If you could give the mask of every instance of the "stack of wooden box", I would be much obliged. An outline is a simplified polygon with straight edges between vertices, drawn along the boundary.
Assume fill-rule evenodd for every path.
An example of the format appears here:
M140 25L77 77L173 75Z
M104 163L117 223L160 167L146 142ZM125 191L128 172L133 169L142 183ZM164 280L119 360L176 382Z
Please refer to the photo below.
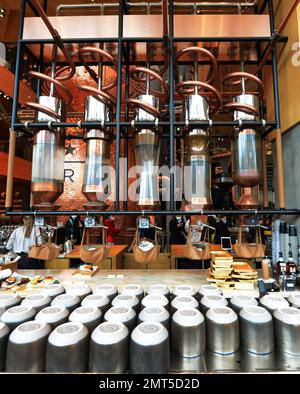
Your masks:
M220 287L226 287L226 288L234 286L234 282L232 278L233 266L233 259L232 255L226 252L221 252L217 253L213 253L212 256L210 275L208 281L215 284Z
M241 290L250 290L254 289L254 286L257 281L258 277L258 272L254 269L248 263L244 262L236 262L234 263L233 264L233 270L232 277L234 280L235 284L235 288Z

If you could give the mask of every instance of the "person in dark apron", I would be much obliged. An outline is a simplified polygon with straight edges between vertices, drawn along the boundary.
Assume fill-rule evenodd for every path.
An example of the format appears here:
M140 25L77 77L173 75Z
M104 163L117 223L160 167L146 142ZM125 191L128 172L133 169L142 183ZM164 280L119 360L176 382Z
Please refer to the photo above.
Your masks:
M33 224L33 218L30 216L24 216L23 221L24 225L14 230L9 239L6 246L6 250L12 251L21 257L18 261L18 269L44 269L44 261L28 257L28 254L31 248L35 245L42 245L42 239L40 229Z

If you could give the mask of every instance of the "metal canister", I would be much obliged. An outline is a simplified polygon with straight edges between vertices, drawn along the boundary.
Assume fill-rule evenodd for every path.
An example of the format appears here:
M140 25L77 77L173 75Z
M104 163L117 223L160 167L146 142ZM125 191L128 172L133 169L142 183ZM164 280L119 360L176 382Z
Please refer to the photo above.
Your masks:
M87 296L93 293L92 292L91 287L86 284L77 284L72 286L68 289L67 289L66 293L69 294L80 297L81 302L86 296Z
M65 289L61 284L57 284L51 283L50 284L46 284L42 290L41 289L41 293L49 296L52 300L57 296L61 294L65 293Z
M46 372L70 372L75 373L86 372L88 367L89 337L88 329L80 322L68 322L56 327L49 336L47 345L46 358Z
M199 309L200 309L201 313L205 314L210 308L214 307L223 306L227 306L228 304L226 298L219 294L208 294L210 295L206 295L201 298Z
M107 321L116 322L120 322L126 325L130 333L135 328L136 324L136 314L135 310L129 307L117 306L109 309L106 313L103 320Z
M265 308L272 314L273 314L275 310L279 308L288 307L289 305L288 301L286 299L279 295L266 295L262 297L259 302L259 305Z
M221 295L221 291L219 287L213 284L205 284L201 286L198 292L198 296L199 300L201 300L203 296L209 295L213 295L217 294Z
M93 293L96 294L107 296L110 300L110 303L118 294L118 292L117 287L111 284L103 284L98 286L94 289Z
M232 296L229 302L229 306L238 314L244 307L249 306L257 306L258 304L257 300L252 296L240 294Z
M173 353L181 357L199 357L205 352L206 346L206 342L205 321L203 315L196 309L181 309L176 311L172 317L171 330L171 348Z
M275 352L270 353L266 354L258 354L247 352L242 352L241 355L241 363L242 371L247 373L252 372L261 373L265 372L269 372L273 370L277 370L276 359L276 357Z
M80 297L78 296L73 295L69 294L61 294L53 299L51 303L52 306L62 306L68 309L70 313L78 307L80 306Z
M165 374L169 372L170 365L169 336L167 329L161 324L157 322L145 322L138 325L133 331L131 335L130 350L130 372L134 374Z
M274 313L275 340L277 349L280 353L284 353L291 354L296 356L300 356L300 310L296 308L290 307L278 308Z
M170 299L170 291L167 285L163 284L154 284L149 286L147 290L147 294L161 294L165 296L169 299Z
M273 322L272 315L264 308L257 306L247 306L241 310L239 315L240 319L240 334L241 346L242 350L246 352L250 352L256 354L266 354L270 353L274 351L274 337Z
M21 298L18 294L12 293L14 294L0 294L0 308L4 308L4 310L6 310L12 307L19 305L21 302Z
M14 330L19 325L28 321L33 320L36 314L36 310L31 306L20 305L18 306L12 307L5 311L1 317L1 321L7 325L10 329L10 330Z
M4 369L6 356L7 342L9 335L10 331L9 327L5 324L0 322L0 371L2 372Z
M127 327L123 323L117 322L112 322L108 321L101 324L93 331L90 342L89 363L89 372L112 373L124 373L127 371L129 364L129 332Z
M52 328L45 322L37 321L29 321L20 325L10 334L7 347L5 370L8 372L26 372L35 373L44 372L45 368L45 355L47 340Z
M121 294L126 294L135 295L139 300L140 303L144 296L144 291L142 287L140 285L136 284L126 284L122 289Z
M171 315L172 316L177 310L182 309L196 308L196 310L199 306L198 302L193 296L189 296L185 295L187 296L178 296L173 299L171 303L170 313Z
M169 300L164 295L160 294L150 294L146 296L145 296L142 301L141 304L141 308L150 307L160 306L165 308L165 309L169 310Z
M239 348L239 324L238 317L235 312L231 309L227 307L223 307L214 307L208 310L206 314L206 325L207 341L207 345L209 349L216 353L223 354L228 354L235 353Z
M97 294L91 294L83 299L81 303L82 306L89 307L96 307L100 309L102 313L102 316L105 316L104 315L110 307L110 301L108 297L103 295Z
M80 322L85 325L88 329L90 333L100 324L102 319L102 315L101 310L96 307L89 307L81 306L73 311L69 316L69 321L74 322Z
M156 306L154 307L148 306L143 309L140 313L138 317L138 324L148 321L156 321L162 324L169 332L170 328L170 315L168 311L164 308L160 306Z
M51 298L49 296L41 294L34 294L28 296L22 301L21 305L30 306L32 306L38 312L45 308L45 307L49 306L51 302Z
M300 308L300 294L295 294L297 295L291 295L288 297L288 301L291 306L298 308Z
M49 324L52 330L56 328L58 326L66 322L67 322L69 314L69 310L62 306L57 305L59 306L49 306L43 309L36 315L35 320L42 321L43 321Z
M139 313L140 305L139 299L134 295L126 294L120 294L114 298L111 304L114 308L114 306L123 307L128 307L134 309L136 313Z
M173 299L178 296L192 296L196 298L197 296L197 291L192 287L194 286L186 285L177 285L174 289L171 295L171 299Z

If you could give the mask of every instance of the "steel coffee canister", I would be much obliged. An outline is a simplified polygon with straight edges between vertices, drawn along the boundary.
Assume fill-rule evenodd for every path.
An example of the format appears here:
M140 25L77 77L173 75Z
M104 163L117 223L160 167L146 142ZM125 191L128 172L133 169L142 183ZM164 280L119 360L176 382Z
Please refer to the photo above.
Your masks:
M216 294L220 294L221 296L221 291L218 286L217 286L213 284L205 284L201 286L198 292L198 297L200 301L202 297L208 295Z
M167 285L163 284L154 284L149 286L147 290L147 294L161 294L165 296L169 299L170 297L170 291Z
M170 315L168 311L163 307L159 306L152 307L148 306L150 307L145 307L140 313L138 317L138 324L149 321L155 321L161 323L169 332L170 326Z
M87 296L93 293L92 292L91 287L86 284L77 284L72 286L66 290L66 293L69 294L80 297L81 302L86 296Z
M46 295L50 297L53 299L57 296L65 293L65 289L61 284L57 284L51 283L50 284L46 284L42 290L41 289L41 293Z
M14 293L12 294L0 294L0 308L4 308L4 310L6 310L12 307L19 305L21 302L21 297L18 295Z
M205 314L210 308L214 307L223 306L227 306L228 304L226 298L221 295L217 294L208 294L210 295L206 295L201 298L199 309L200 309L201 313Z
M80 306L80 303L81 301L79 296L77 296L69 294L61 294L53 299L51 303L52 306L62 306L68 309L70 313L78 307Z
M110 299L110 303L118 294L118 292L117 287L111 284L103 284L96 287L93 292L94 294L98 294L106 296Z
M177 296L172 300L171 305L170 314L172 315L177 311L175 310L183 309L196 308L196 310L199 306L198 301L192 296Z
M175 312L172 318L171 329L171 348L173 353L181 357L198 357L205 352L206 345L205 319L198 309L180 309Z
M69 310L62 306L58 305L56 306L49 306L43 309L36 315L35 320L47 322L50 325L52 330L56 328L58 326L66 322L67 322L69 314Z
M80 322L85 325L88 329L90 333L101 323L102 314L100 309L96 307L89 307L81 306L73 311L69 316L69 321L74 322Z
M126 284L122 289L121 294L128 294L136 296L138 299L140 303L144 296L144 291L142 287L140 285L134 284Z
M247 295L240 294L242 295L235 295L230 299L229 306L238 314L244 307L249 306L257 306L258 304L257 300L254 297Z
M21 305L31 306L36 309L37 313L38 312L51 304L51 299L49 296L41 294L34 294L27 297L23 300Z
M5 364L6 355L7 343L10 331L9 327L5 324L0 322L0 372L4 370Z
M129 365L129 332L127 327L123 323L117 322L112 322L108 321L101 324L94 330L91 336L89 358L89 372L112 373L125 373Z
M104 315L110 307L110 301L108 297L103 295L97 294L91 294L83 299L81 303L82 306L89 307L96 307L100 309L102 313L103 317Z
M131 335L130 350L130 372L134 374L165 374L169 372L170 365L169 342L169 335L167 329L161 324L157 322L145 322L138 325L133 331Z
M7 350L5 370L8 372L28 372L33 373L44 372L45 368L45 355L47 340L52 328L45 322L39 321L30 321L20 325L10 334L7 346Z
M178 296L190 296L195 297L197 296L197 292L192 286L186 285L177 285L174 289L172 293L172 299Z
M159 306L161 306L169 310L169 303L168 298L161 294L151 294L144 297L141 303L141 308Z
M123 307L128 307L134 309L136 313L138 313L140 308L139 305L139 300L135 295L125 294L120 294L114 298L111 304L114 308L114 306Z
M246 352L250 352L256 354L261 354L261 355L270 353L274 351L274 337L273 322L272 315L264 308L257 306L247 306L241 310L239 315L240 319L240 333L241 349Z
M274 317L275 339L277 351L298 356L300 356L300 310L296 308L290 307L278 308L274 313Z
M36 310L31 306L20 305L18 306L12 307L5 311L1 317L1 321L7 325L11 330L13 330L19 325L28 321L33 320L36 314Z
M267 309L270 313L274 313L275 310L279 308L286 307L290 306L289 305L288 301L281 296L279 295L264 295L260 300L259 305Z
M297 295L291 295L288 297L288 301L291 306L298 308L300 308L300 294L295 294Z
M136 313L133 308L127 307L116 306L109 309L106 313L103 320L107 321L116 322L120 322L126 325L130 333L135 328L136 324Z
M46 372L69 372L73 373L86 372L88 367L89 337L88 329L80 322L68 322L56 327L49 336L47 345L46 358Z
M239 323L237 314L231 309L227 307L212 307L206 314L206 323L207 343L207 347L212 351L216 353L223 354L230 354L236 352L239 348Z

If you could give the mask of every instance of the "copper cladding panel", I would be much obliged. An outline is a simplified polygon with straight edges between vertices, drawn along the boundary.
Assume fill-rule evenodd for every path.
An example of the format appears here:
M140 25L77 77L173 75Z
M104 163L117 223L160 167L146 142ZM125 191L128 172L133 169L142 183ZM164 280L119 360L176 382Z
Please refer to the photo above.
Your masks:
M222 37L243 37L247 38L264 37L270 37L269 19L268 15L174 15L174 37L187 38L197 37L201 38ZM90 38L118 38L118 15L111 16L74 16L52 17L49 18L55 29L57 29L63 39ZM126 15L124 18L124 38L162 38L162 15ZM23 39L49 39L51 36L41 18L34 17L25 18Z
M224 37L242 37L247 38L264 37L269 38L270 34L269 15L174 15L174 36L182 38L201 37L201 38Z

